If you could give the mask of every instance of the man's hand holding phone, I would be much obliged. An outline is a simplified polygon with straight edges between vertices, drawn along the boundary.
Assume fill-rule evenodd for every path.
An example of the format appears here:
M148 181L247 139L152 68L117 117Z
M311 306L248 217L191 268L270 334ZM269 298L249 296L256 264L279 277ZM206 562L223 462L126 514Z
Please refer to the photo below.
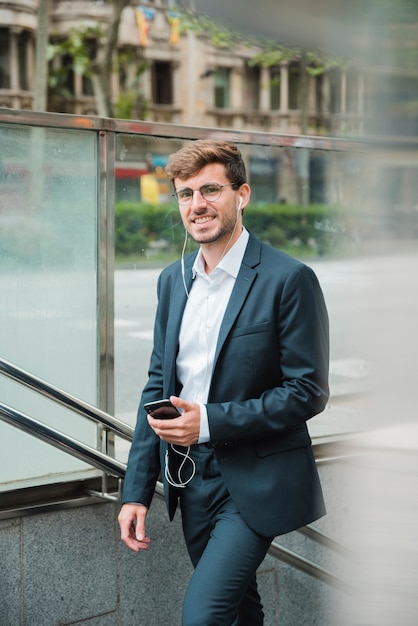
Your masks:
M171 398L145 404L144 407L148 414L148 420L149 424L154 431L163 441L185 447L195 444L199 440L200 424L200 405L195 403L188 402L175 396L169 396Z

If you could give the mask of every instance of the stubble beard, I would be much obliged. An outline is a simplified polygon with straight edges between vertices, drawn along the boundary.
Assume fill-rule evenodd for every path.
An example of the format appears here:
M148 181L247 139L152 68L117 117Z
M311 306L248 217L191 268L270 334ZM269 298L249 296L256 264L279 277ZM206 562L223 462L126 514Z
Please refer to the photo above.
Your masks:
M189 230L189 234L197 244L201 245L211 244L218 242L226 241L231 238L236 227L237 223L237 219L233 219L231 218L228 222L222 225L214 232L205 234L204 232L200 233L194 234Z

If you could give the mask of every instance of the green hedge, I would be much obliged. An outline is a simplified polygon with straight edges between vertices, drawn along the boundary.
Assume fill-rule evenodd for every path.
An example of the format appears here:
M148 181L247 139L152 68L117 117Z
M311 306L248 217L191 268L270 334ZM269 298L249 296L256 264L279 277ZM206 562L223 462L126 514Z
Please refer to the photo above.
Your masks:
M256 235L273 246L295 253L319 255L326 254L340 246L344 246L352 236L347 227L347 223L341 211L335 207L326 205L292 206L284 204L274 204L258 206L250 205L245 208L243 221L246 227ZM177 254L181 252L184 239L184 232L177 205L153 205L123 202L115 205L116 258L149 256L153 254Z
M116 256L140 256L146 254L153 242L163 242L166 249L177 250L184 237L184 233L177 206L158 205L158 206L139 203L126 202L115 204L115 248Z

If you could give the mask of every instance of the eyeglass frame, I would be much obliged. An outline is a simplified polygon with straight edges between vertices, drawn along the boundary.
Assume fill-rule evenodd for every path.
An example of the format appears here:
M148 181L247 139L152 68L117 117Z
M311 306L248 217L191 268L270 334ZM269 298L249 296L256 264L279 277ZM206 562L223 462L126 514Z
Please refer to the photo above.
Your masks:
M187 206L192 203L195 191L198 191L204 200L208 202L216 202L221 197L223 188L229 186L236 186L235 190L239 188L243 183L232 182L222 185L218 183L214 182L206 183L197 189L193 189L189 187L180 187L179 189L175 189L172 195L176 200L179 206ZM210 185L219 187L219 196L215 199L207 200L202 192L204 188ZM187 190L191 191L191 195L187 202L180 202L178 196L178 192L183 190Z

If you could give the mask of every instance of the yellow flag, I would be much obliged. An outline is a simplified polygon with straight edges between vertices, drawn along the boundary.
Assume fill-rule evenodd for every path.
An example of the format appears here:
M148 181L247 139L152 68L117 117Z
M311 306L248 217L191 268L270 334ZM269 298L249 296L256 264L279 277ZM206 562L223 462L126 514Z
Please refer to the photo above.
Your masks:
M171 25L171 30L170 34L169 43L171 46L175 46L178 43L180 35L180 19L177 17L171 17L169 16L168 18Z
M136 9L135 12L139 36L139 43L141 47L148 47L148 35L149 25L143 13L140 9Z

